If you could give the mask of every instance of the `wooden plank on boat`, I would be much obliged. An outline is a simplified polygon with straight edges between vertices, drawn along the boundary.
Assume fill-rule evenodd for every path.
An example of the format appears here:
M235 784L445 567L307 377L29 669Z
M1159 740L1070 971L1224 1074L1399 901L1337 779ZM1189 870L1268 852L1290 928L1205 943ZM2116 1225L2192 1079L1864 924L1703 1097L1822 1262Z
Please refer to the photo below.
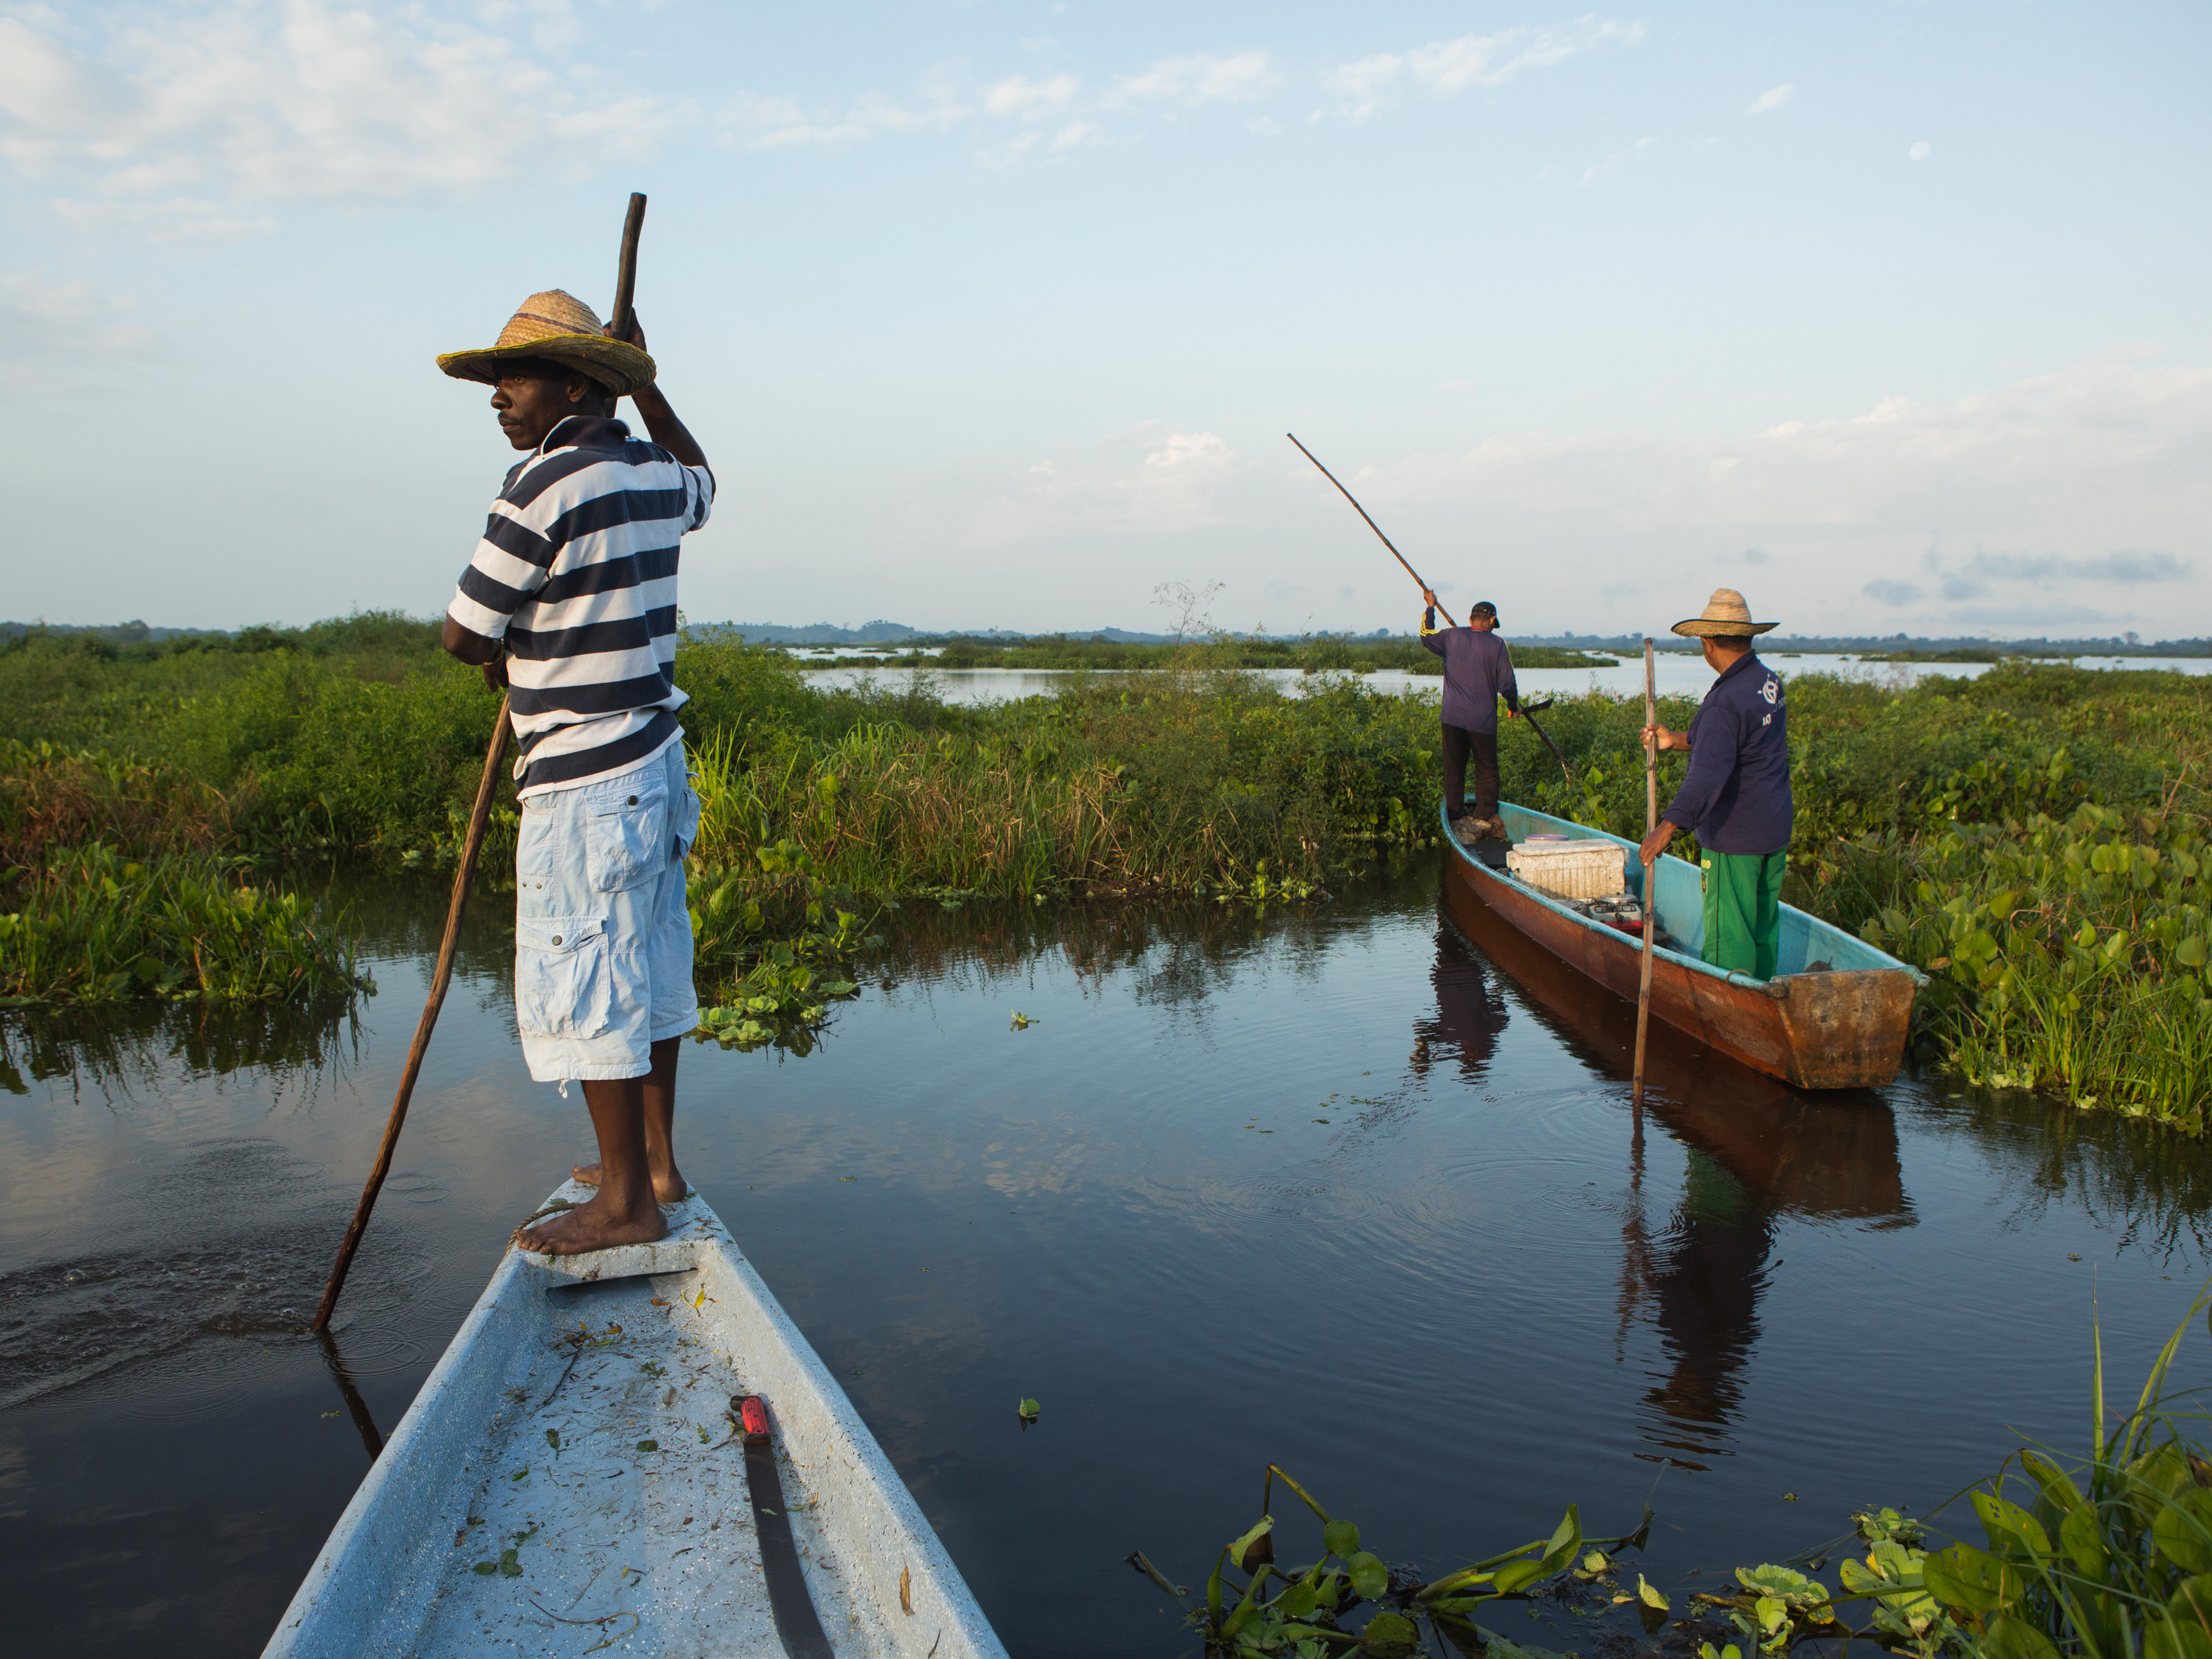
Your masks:
M1651 1010L1660 1019L1745 1065L1808 1090L1879 1086L1893 1081L1902 1063L1920 972L1795 907L1784 906L1781 970L1769 981L1718 969L1681 950L1655 951ZM1447 824L1449 902L1483 904L1551 953L1632 1002L1638 994L1640 951L1633 937L1581 915L1568 904L1486 863L1451 836ZM1656 899L1642 895L1644 870L1628 858L1626 878L1664 930L1693 947L1703 939L1698 871L1680 860L1661 857ZM1630 855L1633 842L1509 803L1499 812L1514 839L1545 832L1611 842Z
M780 1471L807 1587L836 1654L925 1659L1003 1659L1004 1650L904 1485L842 1390L697 1194L665 1210L672 1231L662 1242L552 1260L511 1249L335 1528L264 1652L266 1659L345 1659L346 1656L571 1655L608 1637L607 1651L664 1655L780 1654L730 1400L756 1393L770 1403ZM554 1197L580 1203L590 1193L572 1184Z

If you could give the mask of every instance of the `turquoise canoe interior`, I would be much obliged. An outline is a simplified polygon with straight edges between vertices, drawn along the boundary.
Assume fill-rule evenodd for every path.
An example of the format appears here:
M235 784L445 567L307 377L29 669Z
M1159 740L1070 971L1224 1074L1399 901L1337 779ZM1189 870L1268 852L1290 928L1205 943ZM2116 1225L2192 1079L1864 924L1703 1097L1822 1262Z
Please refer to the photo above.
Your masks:
M1822 963L1827 971L1883 970L1905 972L1923 984L1925 975L1843 930L1786 904L1782 907L1777 978L1804 972L1809 964ZM1704 945L1703 892L1699 869L1679 858L1663 855L1656 863L1657 889L1656 908L1662 927L1683 945L1682 951L1660 952L1699 972L1748 983L1760 983L1750 975L1728 972L1698 959ZM1642 897L1644 872L1634 854L1636 843L1605 832L1509 803L1500 803L1500 817L1511 840L1516 843L1539 834L1609 842L1623 849L1625 877L1629 890ZM1613 932L1538 890L1516 882L1522 890L1584 926ZM1446 842L1472 863L1481 864L1452 838L1447 827ZM1501 879L1515 880L1502 870L1490 872Z

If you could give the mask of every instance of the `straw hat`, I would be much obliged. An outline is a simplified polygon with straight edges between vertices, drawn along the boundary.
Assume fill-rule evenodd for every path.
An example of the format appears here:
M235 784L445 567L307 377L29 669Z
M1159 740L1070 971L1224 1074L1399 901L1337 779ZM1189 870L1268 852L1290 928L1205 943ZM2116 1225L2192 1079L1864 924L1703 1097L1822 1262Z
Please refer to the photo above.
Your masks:
M520 358L543 358L580 371L602 385L611 396L625 395L653 382L657 371L653 359L637 346L605 336L600 321L588 306L562 289L532 295L509 319L493 347L439 356L437 364L450 377L496 385L503 366Z
M1676 635L1694 637L1748 637L1766 632L1779 625L1777 622L1753 623L1746 600L1737 590L1723 587L1715 590L1701 616L1675 623L1671 630Z

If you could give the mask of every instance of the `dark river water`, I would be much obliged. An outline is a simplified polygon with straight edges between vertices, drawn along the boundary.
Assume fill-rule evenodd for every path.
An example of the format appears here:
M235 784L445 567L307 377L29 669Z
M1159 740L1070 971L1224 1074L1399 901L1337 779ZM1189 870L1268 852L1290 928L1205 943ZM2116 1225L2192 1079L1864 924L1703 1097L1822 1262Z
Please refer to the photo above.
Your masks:
M1656 1032L1651 1104L1632 1113L1625 1056L1634 1017L1516 940L1464 939L1443 919L1435 863L1419 861L1310 913L902 911L866 988L810 1059L686 1048L678 1139L682 1164L854 1398L1016 1654L1184 1654L1192 1645L1158 1593L1123 1563L1133 1547L1188 1584L1256 1515L1264 1465L1278 1461L1388 1558L1443 1569L1548 1533L1572 1500L1592 1533L1630 1530L1647 1498L1658 1511L1644 1572L1680 1589L1832 1540L1869 1503L1927 1510L2032 1439L2071 1449L2087 1437L2093 1320L2126 1399L2206 1273L2207 1150L2142 1127L1924 1079L1837 1100L1795 1096ZM373 1152L420 1006L445 895L434 880L350 884L380 990L349 1019L129 1019L7 1026L0 1108L0 1589L17 1651L179 1656L256 1653L368 1464L368 1436L393 1427L500 1259L507 1232L591 1146L580 1102L528 1081L513 1032L501 902L482 904L330 1352L300 1335ZM2203 1334L2184 1349L2184 1382L2205 1380Z

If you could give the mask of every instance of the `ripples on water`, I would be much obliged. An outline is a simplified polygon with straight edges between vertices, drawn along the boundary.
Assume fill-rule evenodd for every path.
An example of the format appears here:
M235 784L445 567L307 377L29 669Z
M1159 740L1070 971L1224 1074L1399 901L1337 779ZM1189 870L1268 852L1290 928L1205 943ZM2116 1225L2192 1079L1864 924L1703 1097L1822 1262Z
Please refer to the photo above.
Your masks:
M874 981L809 1060L686 1050L678 1154L881 1437L1015 1652L1179 1651L1174 1617L1121 1560L1134 1545L1186 1583L1251 1518L1262 1463L1278 1459L1394 1559L1443 1567L1547 1532L1571 1498L1596 1531L1658 1506L1650 1573L1668 1584L1820 1543L1865 1502L1927 1504L1992 1466L2025 1434L2072 1443L2085 1413L2092 1268L2115 1382L2132 1381L2203 1274L2212 1169L2202 1148L2140 1126L1921 1081L1838 1098L1800 1097L1655 1033L1650 1109L1626 1101L1634 1012L1506 931L1462 937L1439 914L1435 866L1421 861L1314 912L904 910ZM0 1061L0 1563L24 1636L82 1653L255 1651L366 1466L490 1274L507 1231L589 1145L580 1109L526 1081L513 1039L500 902L481 903L398 1157L328 1349L300 1337L380 1128L418 1006L442 895L364 884L380 994L353 1023L170 1014L4 1028ZM1044 1402L1039 1427L1021 1433L1011 1407L1025 1394Z

